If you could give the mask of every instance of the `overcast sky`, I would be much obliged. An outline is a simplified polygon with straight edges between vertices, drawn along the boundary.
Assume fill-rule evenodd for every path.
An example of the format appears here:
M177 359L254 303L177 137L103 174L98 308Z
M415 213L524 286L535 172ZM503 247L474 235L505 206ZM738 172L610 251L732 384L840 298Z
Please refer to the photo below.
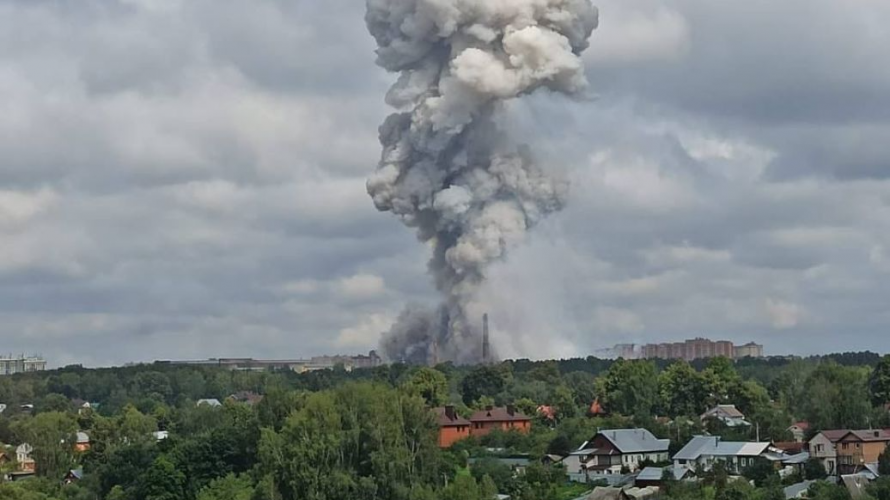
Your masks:
M40 353L55 366L225 356L284 357L367 352L406 302L435 302L425 265L429 252L401 223L375 211L363 184L379 158L376 128L388 112L382 97L394 77L374 67L374 44L363 25L364 4L358 0L0 0L0 353ZM890 3L885 0L745 0L598 0L600 25L585 56L593 97L583 103L540 94L510 104L508 119L512 133L533 147L541 163L572 180L568 207L537 228L525 244L494 269L481 299L490 306L497 347L505 356L584 356L615 343L677 340L697 336L763 343L770 354L861 350L890 351L890 69Z

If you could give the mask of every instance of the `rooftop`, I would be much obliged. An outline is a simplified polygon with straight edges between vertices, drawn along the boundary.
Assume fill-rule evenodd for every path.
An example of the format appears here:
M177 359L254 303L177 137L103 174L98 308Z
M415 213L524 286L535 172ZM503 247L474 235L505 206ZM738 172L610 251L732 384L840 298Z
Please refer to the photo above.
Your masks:
M509 407L489 407L484 410L478 411L473 414L470 419L471 422L498 422L521 421L530 421L531 418L515 410L515 408L507 406Z
M762 454L769 448L770 444L766 442L740 442L722 441L719 437L711 436L696 436L674 456L674 460L697 460L702 456L758 456Z
M658 439L649 431L645 429L615 429L601 431L597 434L603 436L608 440L619 450L623 453L634 453L658 451L667 451L671 441L667 439Z

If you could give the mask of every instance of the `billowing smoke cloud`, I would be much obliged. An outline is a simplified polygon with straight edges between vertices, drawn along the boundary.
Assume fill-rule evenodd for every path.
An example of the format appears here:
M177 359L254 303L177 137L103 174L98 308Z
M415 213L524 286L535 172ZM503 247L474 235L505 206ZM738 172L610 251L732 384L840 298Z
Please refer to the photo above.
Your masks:
M428 266L444 299L437 311L409 306L381 341L390 359L422 363L434 357L466 364L481 359L480 320L468 314L488 265L501 258L544 216L561 208L568 186L551 178L535 165L527 148L512 146L496 127L496 117L504 102L542 88L569 95L579 95L587 86L580 54L588 45L588 39L597 25L598 13L588 0L368 0L367 25L378 44L378 65L401 75L386 96L386 102L400 111L388 117L379 130L383 153L377 172L368 180L368 191L379 210L392 212L418 233L419 239L432 244L433 256Z

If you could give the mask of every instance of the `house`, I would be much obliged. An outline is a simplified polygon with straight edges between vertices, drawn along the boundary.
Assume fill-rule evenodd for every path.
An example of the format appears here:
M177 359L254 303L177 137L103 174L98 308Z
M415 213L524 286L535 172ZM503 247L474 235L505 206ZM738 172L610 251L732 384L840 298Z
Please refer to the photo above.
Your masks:
M76 436L75 451L80 452L87 452L90 448L91 442L90 438L88 434L84 432L77 432Z
M250 406L254 406L263 400L263 396L249 391L240 391L229 396L228 400L229 399L233 401L246 404Z
M712 408L700 416L702 422L713 419L719 420L728 427L748 427L752 425L745 420L744 414L733 405L729 404L719 405Z
M161 431L158 431L152 432L152 435L156 441L157 442L159 442L165 440L169 438L169 432L165 430Z
M545 405L541 405L537 407L536 412L539 417L545 420L552 422L556 420L556 413L555 409L551 406Z
M799 442L803 442L810 427L809 423L804 421L796 422L786 430L793 436L795 441Z
M862 430L858 431L850 431L837 441L836 446L838 474L853 474L862 470L867 463L877 462L879 456L883 453L890 443L890 432L883 430Z
M476 436L484 436L496 429L504 431L515 430L522 433L526 433L530 432L531 424L531 418L516 411L515 406L509 405L504 408L496 408L490 406L483 410L475 412L470 418L471 426L471 435Z
M594 455L598 451L594 448L585 446L589 443L584 443L581 448L571 453L563 459L562 463L566 468L566 472L570 474L586 474L587 470L587 463L591 464L595 463Z
M438 438L438 443L441 448L448 448L458 441L470 437L470 432L471 422L457 414L454 406L447 406L433 409L437 415L437 421L439 429Z
M675 480L681 480L690 472L688 468L672 466L668 467L653 467L649 466L642 470L636 477L634 481L634 486L641 487L658 487L662 486L665 472L669 472Z
M80 481L83 476L83 469L72 469L65 475L62 482L66 485L76 482Z
M0 403L0 414L3 414L7 408L8 407L6 404Z
M33 453L33 447L27 443L23 443L16 448L16 459L18 466L18 471L21 472L32 473L36 472L36 461L31 457L31 453Z
M606 412L603 406L600 402L599 398L596 398L589 408L588 412L588 416L592 417L596 417L605 416Z
M218 407L223 406L218 399L199 399L196 404L197 407L205 406L214 407Z
M646 463L668 462L669 456L668 449L671 442L667 439L659 439L646 429L615 429L601 431L579 448L582 460L581 469L598 474L621 474L623 469L633 472L637 471Z
M696 436L673 457L675 467L684 466L694 470L699 466L706 470L710 470L716 462L723 462L730 474L739 474L747 467L753 464L758 457L763 457L769 451L770 443L762 442L737 442L723 441L719 436Z
M808 446L811 457L818 459L823 465L827 473L832 476L837 474L837 458L836 445L838 441L849 433L849 430L828 430L817 433L809 442Z

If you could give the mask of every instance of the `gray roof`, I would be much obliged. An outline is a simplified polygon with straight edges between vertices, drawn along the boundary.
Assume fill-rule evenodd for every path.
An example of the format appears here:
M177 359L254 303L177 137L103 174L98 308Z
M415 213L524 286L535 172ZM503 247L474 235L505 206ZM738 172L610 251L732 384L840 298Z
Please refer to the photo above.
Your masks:
M769 443L743 442L733 442L720 440L720 438L712 436L695 436L692 440L683 447L673 458L675 460L696 460L703 456L758 456L764 453L769 447Z
M663 469L659 467L646 467L637 475L636 480L641 481L660 481L663 476Z
M604 430L599 433L607 439L619 450L623 453L667 452L671 441L667 439L657 439L652 433L645 429L617 429L615 430Z
M787 487L783 489L786 500L790 500L800 498L809 490L810 486L817 481L806 481L799 483Z
M196 406L208 405L212 407L217 407L222 406L222 405L218 399L201 399L197 401Z

